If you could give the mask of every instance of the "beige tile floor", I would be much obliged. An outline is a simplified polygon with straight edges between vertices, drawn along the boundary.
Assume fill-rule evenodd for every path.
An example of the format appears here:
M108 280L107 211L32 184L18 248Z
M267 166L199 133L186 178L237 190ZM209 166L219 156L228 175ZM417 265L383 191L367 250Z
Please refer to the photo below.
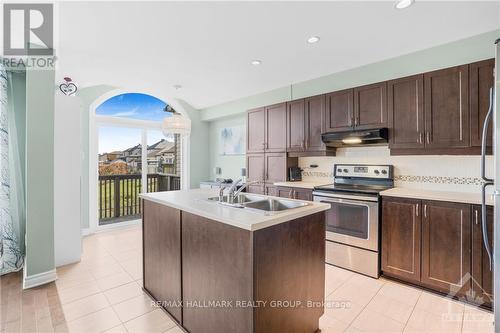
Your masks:
M151 301L142 291L141 230L139 226L96 234L84 238L82 259L80 263L58 268L58 280L54 283L25 291L21 291L21 274L9 274L0 278L0 333L21 332L157 332L182 333L161 309L152 306ZM322 333L344 332L434 332L438 333L467 332L494 332L491 313L415 288L403 285L383 278L376 280L326 264L326 283L325 290L326 302L325 313L319 322Z

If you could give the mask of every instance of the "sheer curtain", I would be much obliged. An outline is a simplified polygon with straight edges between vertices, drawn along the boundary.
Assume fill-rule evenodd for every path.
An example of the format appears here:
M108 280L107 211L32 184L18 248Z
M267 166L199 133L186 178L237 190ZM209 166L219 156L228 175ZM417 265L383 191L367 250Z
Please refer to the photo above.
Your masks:
M11 75L7 73L3 67L0 67L0 275L18 271L22 268L24 260L24 248L23 244L24 236L24 219L23 215L24 205L24 196L21 175L21 170L19 151L19 147L17 137L17 130L14 119L14 103L10 103L13 93Z

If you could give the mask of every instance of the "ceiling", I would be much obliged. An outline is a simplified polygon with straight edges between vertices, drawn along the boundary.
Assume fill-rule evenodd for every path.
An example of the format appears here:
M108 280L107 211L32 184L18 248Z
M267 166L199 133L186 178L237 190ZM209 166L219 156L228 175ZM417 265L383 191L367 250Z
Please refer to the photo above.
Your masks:
M265 91L453 41L500 28L500 2L424 2L418 1L406 10L394 10L394 2L145 2L60 2L59 8L58 76L70 76L83 87L100 84L107 84L139 91L161 91L170 98L182 98L196 108L203 108ZM316 35L322 37L319 43L307 44L307 38ZM263 61L259 67L249 64L254 58ZM173 85L182 85L182 89L175 89Z

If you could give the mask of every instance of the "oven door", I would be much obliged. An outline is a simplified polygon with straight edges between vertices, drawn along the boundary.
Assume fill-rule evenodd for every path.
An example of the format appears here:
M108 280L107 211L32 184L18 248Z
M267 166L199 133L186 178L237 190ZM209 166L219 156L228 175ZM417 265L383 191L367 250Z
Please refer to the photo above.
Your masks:
M328 203L332 206L326 213L326 239L332 241L374 251L378 251L378 232L379 227L378 222L379 215L377 197L320 193L314 191L314 201Z

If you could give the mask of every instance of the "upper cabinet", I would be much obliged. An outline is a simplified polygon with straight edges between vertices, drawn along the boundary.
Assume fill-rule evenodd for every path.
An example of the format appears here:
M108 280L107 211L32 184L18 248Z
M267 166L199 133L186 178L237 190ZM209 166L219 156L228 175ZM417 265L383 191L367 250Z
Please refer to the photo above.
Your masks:
M247 111L247 153L276 152L286 152L286 102L274 105Z
M390 134L390 140L389 144L390 148L423 148L425 143L424 138L424 83L423 74L395 80L388 81L388 107Z
M490 106L490 91L494 85L494 69L495 63L494 59L488 59L488 60L477 62L469 65L469 86L470 118L470 138L472 146L481 146L482 138L483 126L485 118ZM487 145L492 147L492 130L491 125L492 121L490 121L487 138Z
M352 129L354 125L354 101L353 88L341 91L334 92L326 95L326 110L325 114L326 126L326 132L343 131Z
M305 106L305 102L303 98L299 100L287 103L287 125L288 129L287 134L287 151L303 151L305 148L305 142L306 138L305 133L305 121L306 117Z
M387 125L387 85L386 81L381 83L378 83L355 88L354 91L354 126L358 129L362 129L386 127Z
M260 108L256 109L250 110L247 113L247 153L255 153L264 152L265 144L265 108Z
M286 152L286 111L286 103L282 103L265 107L265 152ZM251 130L254 131L253 127Z
M427 148L458 148L470 146L468 89L468 65L464 65L431 72L424 74L424 79L425 119L426 127L425 140Z

